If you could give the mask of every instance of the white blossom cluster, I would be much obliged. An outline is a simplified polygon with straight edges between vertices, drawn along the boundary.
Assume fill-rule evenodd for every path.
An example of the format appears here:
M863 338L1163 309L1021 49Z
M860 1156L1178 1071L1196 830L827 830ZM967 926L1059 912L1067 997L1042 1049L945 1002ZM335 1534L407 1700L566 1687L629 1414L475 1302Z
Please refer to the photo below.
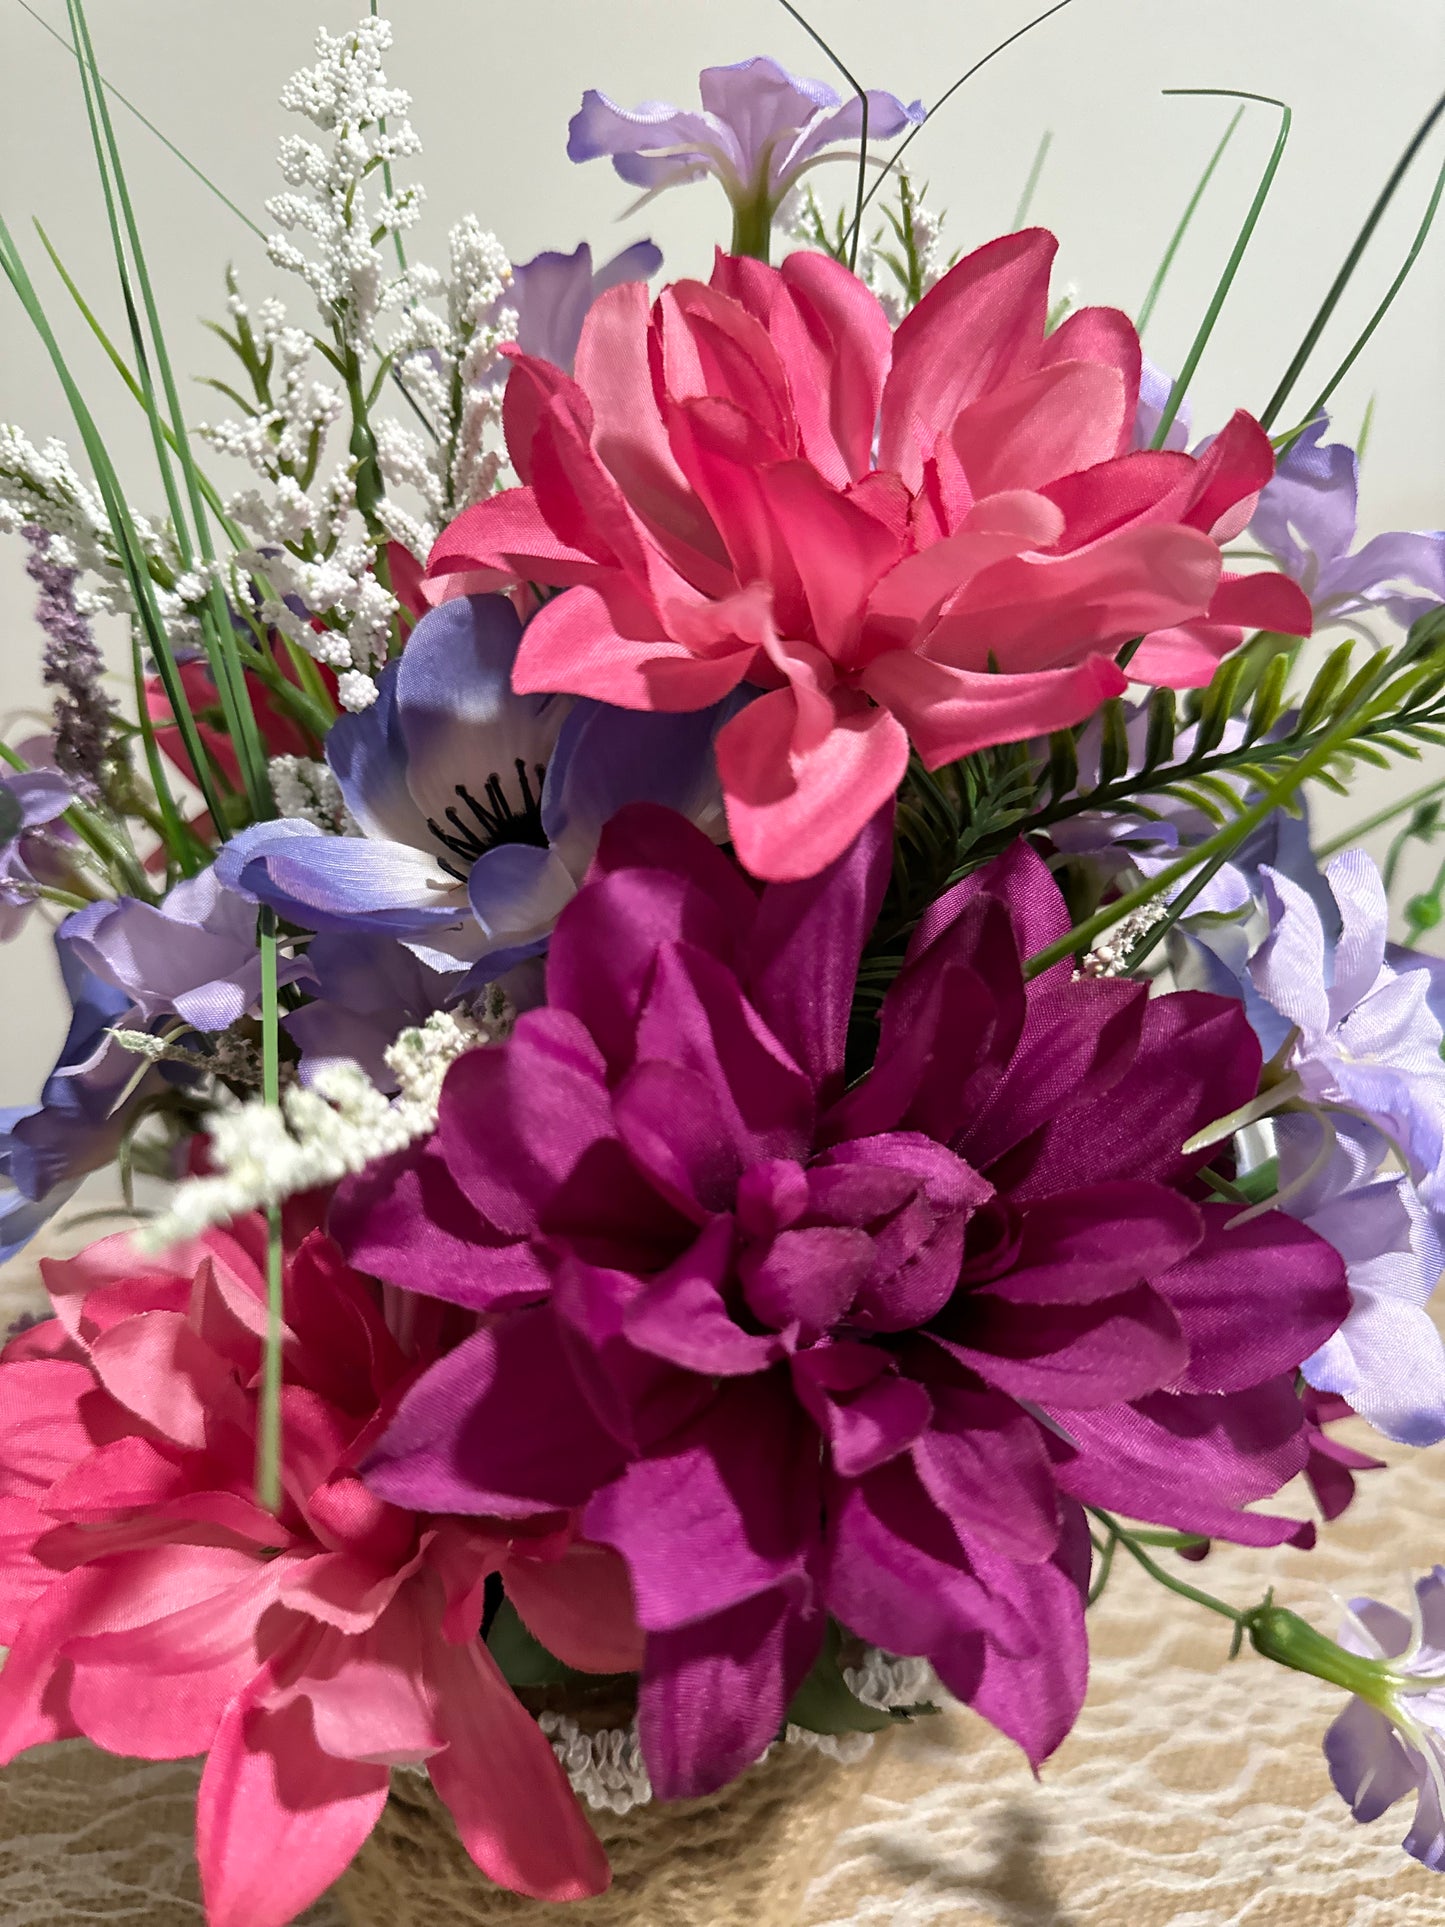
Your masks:
M38 449L17 426L0 422L0 534L16 534L29 525L44 529L50 538L49 558L62 567L78 571L74 592L77 609L87 617L132 613L132 598L101 497L95 487L81 477L63 441L48 438ZM199 634L192 610L204 597L205 585L198 578L178 579L179 557L171 530L135 514L132 519L141 552L175 588L154 583L155 601L172 640L178 645L194 643Z
M267 201L267 210L287 233L273 236L267 245L273 262L305 279L330 327L360 359L374 347L377 320L384 308L401 305L413 293L412 276L403 269L389 277L384 246L419 220L423 193L414 183L390 193L381 190L384 168L419 153L421 143L406 117L411 103L409 94L388 84L381 57L392 44L391 24L373 16L342 35L317 34L317 63L293 75L283 90L280 103L329 137L325 145L299 135L284 137L279 164L290 190ZM314 246L311 254L286 236L307 235Z
M506 302L512 281L512 267L497 237L470 215L450 231L446 316L419 303L407 311L403 331L392 347L407 391L438 430L437 441L430 447L408 428L392 450L382 448L382 465L389 483L408 481L421 491L438 522L492 493L501 483L505 456L501 446L501 407L505 369L501 346L516 337L517 314ZM388 461L399 466L403 459L431 474L430 490L414 473L388 473Z
M250 339L257 404L243 419L207 424L199 431L214 448L247 463L257 480L227 504L255 544L239 558L260 588L259 618L337 672L342 706L360 711L376 699L375 677L391 649L399 606L377 573L378 549L389 540L424 558L446 518L500 485L501 345L515 333L516 315L503 304L512 271L500 244L472 218L452 229L450 280L423 264L389 270L387 248L417 220L421 189L382 190L389 166L421 151L407 116L410 96L388 84L381 60L393 37L387 21L369 17L345 35L319 34L316 62L290 79L281 98L325 139L286 136L279 157L289 190L267 206L286 231L269 242L272 260L303 277L320 311L325 343L290 323L284 303L269 299L250 313L232 282L232 319ZM326 463L328 435L349 419L352 438L339 466ZM389 310L399 315L392 340L378 341L378 323ZM393 377L378 387L375 356ZM393 413L377 414L382 394L393 400ZM309 254L290 236L310 237Z
M178 1186L167 1211L140 1234L145 1249L159 1251L251 1210L277 1204L302 1191L335 1183L428 1134L434 1127L446 1070L466 1051L497 1041L509 1031L515 1013L494 989L480 1015L436 1012L421 1027L404 1030L384 1055L399 1087L395 1098L388 1098L353 1061L324 1066L309 1086L296 1085L284 1093L280 1107L255 1099L213 1115L209 1131L214 1174Z
M325 762L289 755L270 758L269 778L279 817L308 821L330 834L357 835L361 833L346 804L335 775Z
M904 246L890 226L862 238L857 253L856 274L875 294L893 326L897 327L912 304L912 292L893 263L904 259ZM948 269L950 261L942 245L942 218L927 206L920 191L906 174L899 176L907 191L900 199L898 219L908 221L919 266L919 297L928 292ZM847 224L851 221L851 207L834 235L829 233L828 222L810 184L795 186L784 199L776 216L780 230L796 247L835 250Z
M1169 905L1157 896L1127 915L1109 929L1085 955L1073 977L1111 978L1128 974L1131 970L1133 953L1143 938L1169 914Z

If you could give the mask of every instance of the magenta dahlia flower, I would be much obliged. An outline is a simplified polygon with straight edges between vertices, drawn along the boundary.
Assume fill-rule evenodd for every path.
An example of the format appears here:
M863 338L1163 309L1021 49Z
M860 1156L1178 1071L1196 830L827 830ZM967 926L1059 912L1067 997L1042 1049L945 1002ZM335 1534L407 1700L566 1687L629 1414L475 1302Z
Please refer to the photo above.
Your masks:
M1132 675L1181 687L1204 683L1247 626L1308 634L1311 610L1298 586L1281 575L1223 576L1220 543L1243 528L1275 466L1268 437L1239 413L1201 456L1131 449L1141 369L1138 336L1124 314L1095 307L1045 332L1054 237L1036 229L994 241L957 264L893 333L875 295L831 257L800 251L778 268L720 254L711 283L677 282L652 303L639 283L603 293L584 321L574 380L547 362L518 355L507 388L504 424L521 486L467 509L440 538L429 560L430 593L448 596L519 580L568 587L529 623L513 675L518 692L565 691L640 710L701 710L746 681L767 691L721 730L716 749L733 842L753 874L776 880L811 876L840 853L901 782L911 743L930 768L982 748L1077 724L1127 685L1115 655L1142 636Z
M540 1729L512 1693L479 1635L485 1578L499 1570L516 1607L552 1649L597 1672L627 1668L640 1653L624 1572L614 1552L580 1544L561 1515L529 1532L480 1522L418 1518L367 1493L355 1469L417 1361L402 1354L382 1317L379 1287L350 1270L318 1230L287 1254L283 1395L283 1500L275 1516L255 1503L256 1417L266 1315L264 1221L255 1217L149 1262L119 1236L45 1272L59 1316L15 1337L0 1357L0 1639L12 1647L0 1677L0 1765L34 1744L80 1735L117 1754L156 1760L208 1754L197 1801L197 1852L210 1927L285 1927L343 1873L386 1804L392 1764L424 1762L471 1858L494 1880L532 1896L569 1900L604 1888L607 1861Z
M1207 1202L1185 1140L1256 1093L1261 1051L1237 1002L1198 992L1150 998L1143 983L1075 978L1063 963L1025 983L1019 961L1069 927L1059 890L1026 844L964 882L928 913L886 1002L872 1070L845 1086L845 1044L860 952L877 914L891 855L885 812L823 876L757 891L707 838L672 812L636 805L608 827L592 877L561 916L547 965L548 1006L521 1017L509 1042L462 1057L448 1076L434 1139L339 1193L332 1225L355 1261L391 1280L492 1314L411 1388L363 1474L378 1494L404 1506L515 1518L580 1507L584 1532L626 1558L646 1639L639 1722L650 1773L665 1797L712 1790L761 1755L818 1651L828 1614L872 1644L931 1660L946 1684L1042 1760L1069 1730L1084 1688L1085 1502L1190 1531L1263 1545L1310 1534L1293 1521L1242 1510L1304 1468L1312 1440L1290 1375L1348 1311L1342 1261L1320 1237L1279 1212L1232 1226L1236 1208Z

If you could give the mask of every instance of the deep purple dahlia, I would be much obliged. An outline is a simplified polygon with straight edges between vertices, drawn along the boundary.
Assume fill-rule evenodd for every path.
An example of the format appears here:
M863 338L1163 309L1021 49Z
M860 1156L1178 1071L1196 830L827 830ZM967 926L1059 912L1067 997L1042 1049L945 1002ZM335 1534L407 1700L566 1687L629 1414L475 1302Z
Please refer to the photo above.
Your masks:
M844 1050L860 954L882 900L892 846L885 815L820 877L759 890L681 816L639 805L612 820L588 882L560 917L547 965L547 1006L522 1016L509 1042L462 1057L447 1077L435 1138L349 1187L334 1220L352 1259L395 1283L485 1311L480 1330L418 1380L371 1463L369 1482L388 1499L427 1510L520 1517L580 1508L584 1533L624 1555L648 1638L639 1715L647 1766L664 1798L711 1791L761 1755L819 1650L828 1616L890 1652L928 1656L946 1684L1041 1761L1068 1732L1085 1688L1086 1503L1172 1527L1264 1545L1310 1533L1294 1521L1243 1511L1304 1467L1310 1441L1291 1375L1347 1314L1342 1261L1320 1237L1278 1211L1232 1226L1238 1207L1209 1201L1185 1140L1256 1093L1261 1051L1237 1001L1074 976L1065 962L1025 983L1021 961L1070 927L1061 897L1042 862L1022 843L932 907L886 1000L873 1068L845 1088Z

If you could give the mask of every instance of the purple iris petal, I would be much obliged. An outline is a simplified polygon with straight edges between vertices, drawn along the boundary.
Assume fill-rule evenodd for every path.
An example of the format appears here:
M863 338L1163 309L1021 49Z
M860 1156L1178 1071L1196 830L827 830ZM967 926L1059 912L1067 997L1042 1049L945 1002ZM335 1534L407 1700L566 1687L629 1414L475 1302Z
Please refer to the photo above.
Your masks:
M649 240L634 243L594 271L591 247L584 241L570 254L543 252L516 267L505 301L517 314L516 343L525 353L548 361L571 373L585 318L595 300L608 289L632 281L647 281L662 265L661 251Z
M714 173L736 206L760 201L772 212L801 173L829 147L858 142L863 124L861 103L855 98L845 103L826 83L795 78L770 58L756 57L740 63L703 70L699 81L702 113L650 102L628 111L595 90L588 90L569 128L568 157L577 162L609 156L621 178L652 193ZM868 93L868 139L890 139L926 117L921 101L908 106L889 93L873 90Z
M1378 536L1351 553L1357 530L1358 460L1348 445L1323 442L1329 424L1323 419L1312 423L1286 453L1260 497L1249 531L1311 599L1317 627L1380 607L1406 626L1445 600L1445 532L1420 533L1394 532Z

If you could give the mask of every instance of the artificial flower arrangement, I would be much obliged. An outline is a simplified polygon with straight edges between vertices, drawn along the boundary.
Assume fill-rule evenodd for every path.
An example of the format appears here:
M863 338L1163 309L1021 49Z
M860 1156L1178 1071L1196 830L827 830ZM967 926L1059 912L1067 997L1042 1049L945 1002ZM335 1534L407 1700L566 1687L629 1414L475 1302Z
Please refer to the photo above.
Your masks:
M1147 365L1127 316L1051 296L1052 236L1030 227L952 254L898 156L923 107L794 78L765 57L703 73L700 112L585 96L567 149L648 193L714 176L734 218L709 280L663 282L648 242L597 268L587 247L514 266L475 220L454 229L446 274L407 259L420 191L399 177L418 147L374 17L319 48L282 97L310 126L284 143L270 259L305 283L312 321L229 287L230 419L196 428L183 417L82 4L68 1L132 332L107 350L153 427L163 513L132 510L8 229L0 265L56 361L86 458L0 428L0 519L27 544L54 729L2 752L3 935L50 905L73 1021L38 1103L6 1119L3 1250L18 1253L88 1174L115 1161L176 1177L161 1214L44 1270L49 1312L11 1335L0 1368L0 1759L67 1735L150 1760L203 1755L196 1847L212 1927L284 1927L341 1874L379 1819L395 1768L424 1769L482 1877L543 1900L600 1892L609 1866L529 1685L601 1683L635 1709L634 1776L663 1801L719 1792L787 1735L867 1732L956 1698L1044 1763L1079 1715L1088 1673L1087 1614L1120 1551L1274 1659L1350 1693L1325 1742L1334 1783L1361 1820L1415 1795L1410 1853L1445 1863L1445 1573L1421 1580L1410 1613L1356 1601L1338 1643L1271 1602L1231 1606L1183 1575L1220 1538L1265 1548L1312 1542L1315 1523L1259 1504L1305 1473L1329 1522L1373 1461L1327 1430L1349 1412L1411 1446L1445 1437L1445 1353L1426 1307L1440 1270L1445 1134L1441 964L1387 940L1387 884L1362 852L1312 850L1305 788L1445 745L1445 534L1389 534L1355 546L1356 457L1315 405L1286 413L1325 311L1261 420L1241 411L1192 446L1185 399L1218 303L1175 381ZM135 644L129 707L113 699L91 629L98 614L124 616ZM835 223L810 186L826 158L882 163ZM1400 844L1434 830L1440 780L1402 801ZM203 444L250 464L251 486L224 498L205 472Z

